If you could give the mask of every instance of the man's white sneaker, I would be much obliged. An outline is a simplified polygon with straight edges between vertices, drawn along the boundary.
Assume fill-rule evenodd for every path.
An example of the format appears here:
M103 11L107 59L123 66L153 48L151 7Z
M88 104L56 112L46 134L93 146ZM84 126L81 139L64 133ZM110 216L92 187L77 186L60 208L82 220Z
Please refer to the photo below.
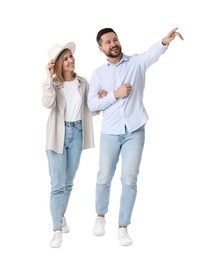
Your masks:
M62 231L58 230L60 231L56 230L58 231L54 231L54 234L52 240L50 242L50 247L55 248L59 248L61 246L62 240Z
M70 229L68 225L67 224L66 219L64 216L62 219L62 233L69 233L70 231Z
M124 246L128 246L132 244L132 240L129 235L128 232L128 231L127 227L122 227L118 229L118 238L120 242L120 244Z
M104 228L106 223L105 220L105 218L103 217L96 217L95 224L93 230L93 234L97 236L103 236L105 233L105 228Z

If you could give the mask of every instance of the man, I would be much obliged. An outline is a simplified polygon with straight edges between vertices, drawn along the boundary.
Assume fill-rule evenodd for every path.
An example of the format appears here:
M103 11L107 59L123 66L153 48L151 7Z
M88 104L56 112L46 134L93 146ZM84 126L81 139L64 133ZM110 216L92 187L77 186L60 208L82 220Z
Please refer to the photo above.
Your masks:
M148 68L159 59L159 58L167 49L170 43L177 36L183 40L181 34L177 32L178 27L172 30L161 40L156 43L144 53L137 55L127 56L122 52L122 48L116 32L111 28L104 28L99 31L96 38L100 51L106 55L107 61L105 64L95 70L90 81L90 88L88 96L88 106L91 111L97 111L101 110L103 113L103 118L101 130L100 148L99 169L96 184L96 211L97 215L93 231L94 235L101 236L105 234L105 215L108 211L111 183L120 155L122 160L121 173L122 192L121 193L118 225L118 237L121 245L127 246L132 244L132 240L128 232L128 226L130 223L137 192L137 179L143 150L145 135L145 125L148 119L148 116L143 104L143 94L145 83L145 74Z

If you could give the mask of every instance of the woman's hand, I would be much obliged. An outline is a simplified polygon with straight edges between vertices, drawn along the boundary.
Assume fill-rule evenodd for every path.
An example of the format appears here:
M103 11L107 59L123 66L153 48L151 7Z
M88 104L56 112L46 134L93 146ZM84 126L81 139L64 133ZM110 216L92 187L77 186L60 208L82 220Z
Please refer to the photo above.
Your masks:
M98 93L98 98L100 99L104 97L108 94L108 92L104 90L100 90Z
M49 61L46 67L46 71L48 76L52 77L52 76L54 73L54 67L55 63L52 59L50 62Z

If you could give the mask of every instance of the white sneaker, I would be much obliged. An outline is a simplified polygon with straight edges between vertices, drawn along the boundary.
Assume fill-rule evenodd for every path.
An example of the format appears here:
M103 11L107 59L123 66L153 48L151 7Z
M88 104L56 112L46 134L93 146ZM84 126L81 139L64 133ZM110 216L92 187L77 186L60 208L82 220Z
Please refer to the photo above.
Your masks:
M50 247L55 248L59 248L61 246L62 240L62 231L58 230L60 231L54 231L54 234L52 240L50 242Z
M105 220L105 218L103 217L96 217L95 224L93 230L94 235L99 236L103 236L105 233L105 228L104 228L106 223Z
M64 216L62 219L62 233L69 233L70 231L70 229L68 225L67 224L66 219Z
M124 246L128 246L132 244L132 240L129 235L128 232L128 231L127 227L122 227L118 229L118 238L120 242L120 244Z

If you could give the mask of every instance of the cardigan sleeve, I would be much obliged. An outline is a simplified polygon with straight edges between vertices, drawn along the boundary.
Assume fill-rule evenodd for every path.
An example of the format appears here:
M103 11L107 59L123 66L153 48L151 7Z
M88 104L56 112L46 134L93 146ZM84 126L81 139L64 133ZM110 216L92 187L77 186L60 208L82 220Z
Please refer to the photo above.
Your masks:
M43 84L43 92L41 100L44 107L53 109L51 108L55 107L56 103L56 91L53 83L53 79L50 77L49 76Z

